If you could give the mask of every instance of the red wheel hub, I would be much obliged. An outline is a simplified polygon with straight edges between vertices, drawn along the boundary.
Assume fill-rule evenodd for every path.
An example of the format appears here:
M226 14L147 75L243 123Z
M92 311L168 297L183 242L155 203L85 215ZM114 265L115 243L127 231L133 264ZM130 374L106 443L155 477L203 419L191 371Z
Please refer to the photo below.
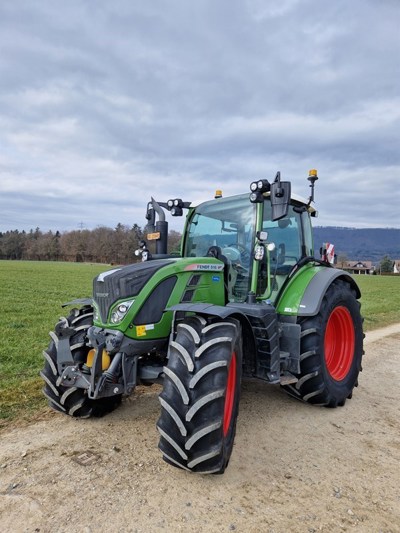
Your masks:
M236 388L236 354L237 353L233 352L228 372L227 385L226 390L224 410L223 431L224 437L226 437L230 427L234 405L235 396Z
M325 359L326 367L330 375L334 380L339 381L343 380L347 376L352 364L354 356L355 340L355 334L353 321L349 310L343 306L337 306L331 313L329 317L325 333L324 344Z

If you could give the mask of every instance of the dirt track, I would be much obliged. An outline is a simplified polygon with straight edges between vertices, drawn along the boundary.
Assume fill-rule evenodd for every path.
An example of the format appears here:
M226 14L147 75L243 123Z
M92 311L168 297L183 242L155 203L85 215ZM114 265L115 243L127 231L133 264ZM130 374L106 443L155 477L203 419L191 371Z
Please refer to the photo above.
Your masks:
M343 407L331 410L302 404L285 395L278 387L246 382L243 388L236 441L229 468L223 476L197 476L169 467L162 459L157 447L158 438L155 426L159 410L158 389L141 389L116 412L103 419L76 420L56 414L27 427L9 429L1 435L0 466L0 530L6 532L151 532L155 531L224 532L314 532L319 531L400 532L400 414L399 410L400 360L400 324L385 331L374 332L367 337L363 372L352 400ZM83 452L88 452L89 465L75 462Z

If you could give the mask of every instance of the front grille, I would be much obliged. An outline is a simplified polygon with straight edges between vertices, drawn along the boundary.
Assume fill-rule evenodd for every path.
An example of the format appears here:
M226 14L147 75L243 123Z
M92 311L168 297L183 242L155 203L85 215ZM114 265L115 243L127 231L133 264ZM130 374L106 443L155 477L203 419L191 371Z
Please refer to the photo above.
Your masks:
M93 298L96 303L99 310L102 322L106 323L108 312L113 303L123 298L130 298L136 296L142 289L148 281L158 270L171 263L171 260L164 259L140 263L112 270L109 274L103 273L96 277L93 282Z

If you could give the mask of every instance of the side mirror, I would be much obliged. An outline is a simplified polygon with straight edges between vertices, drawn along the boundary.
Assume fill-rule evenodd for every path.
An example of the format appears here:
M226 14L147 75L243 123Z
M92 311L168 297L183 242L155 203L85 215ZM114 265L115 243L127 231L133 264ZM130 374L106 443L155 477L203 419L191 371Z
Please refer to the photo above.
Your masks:
M270 187L270 194L272 210L272 220L274 221L278 220L287 216L291 194L291 183L287 181L281 183L280 176L280 172L277 172L275 180Z
M155 211L153 207L152 202L147 203L147 209L145 217L148 222L146 225L145 230L151 233L155 231Z

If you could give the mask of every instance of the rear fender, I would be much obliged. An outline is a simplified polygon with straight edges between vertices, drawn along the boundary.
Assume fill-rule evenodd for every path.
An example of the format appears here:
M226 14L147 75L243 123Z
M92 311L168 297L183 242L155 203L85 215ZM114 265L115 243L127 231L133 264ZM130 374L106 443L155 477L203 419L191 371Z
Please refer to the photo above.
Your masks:
M277 307L277 312L282 315L303 316L314 316L319 312L323 298L328 288L335 279L342 279L350 284L351 288L356 292L356 297L360 299L361 293L359 287L353 278L346 272L339 269L326 267L317 265L319 266L306 266L297 273L289 283L279 300Z

